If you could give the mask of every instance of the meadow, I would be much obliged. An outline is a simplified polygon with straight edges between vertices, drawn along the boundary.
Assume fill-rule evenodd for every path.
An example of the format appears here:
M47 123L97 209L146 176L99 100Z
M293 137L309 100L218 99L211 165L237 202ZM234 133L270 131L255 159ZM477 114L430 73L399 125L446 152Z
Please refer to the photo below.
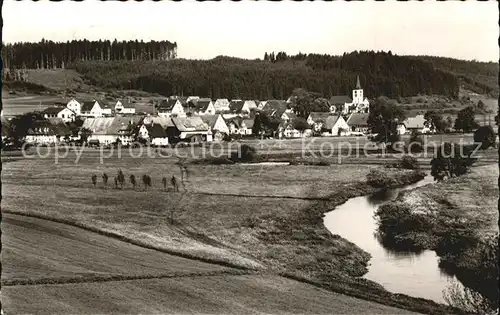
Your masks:
M179 179L181 174L175 158L133 158L129 156L112 157L99 164L99 150L86 149L76 165L74 155L59 159L56 165L53 158L23 158L13 153L3 155L2 188L2 211L37 216L99 231L130 242L197 259L279 274L305 281L312 281L330 290L393 306L424 312L444 312L448 309L433 302L389 293L377 284L359 277L365 273L369 255L352 243L328 232L322 222L323 214L352 197L372 193L375 189L366 184L366 175L370 170L382 166L363 164L318 166L302 165L269 166L265 165L208 165L187 163L188 174L180 192L174 192L172 187L163 188L161 181L163 177L170 178L173 174ZM401 184L416 181L411 170L384 169ZM123 189L114 187L113 179L119 168L125 173L126 183ZM151 175L153 186L145 188L139 180L143 174ZM134 188L128 180L130 173L138 178L139 185ZM111 177L105 187L100 177L105 172ZM91 177L94 173L99 177L96 187L92 186Z

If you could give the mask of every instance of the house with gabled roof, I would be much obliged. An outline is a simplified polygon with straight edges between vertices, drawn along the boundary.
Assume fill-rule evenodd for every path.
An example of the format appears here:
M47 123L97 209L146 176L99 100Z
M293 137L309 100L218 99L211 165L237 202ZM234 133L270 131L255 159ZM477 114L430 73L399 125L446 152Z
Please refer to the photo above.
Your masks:
M170 143L175 143L180 141L195 142L212 142L212 133L209 127L201 118L201 116L193 116L189 117L171 117L172 126L167 127L166 131Z
M215 113L215 108L211 99L207 98L203 98L198 100L194 103L195 108L194 109L194 113L198 115L214 115Z
M25 142L32 144L43 144L47 145L54 144L58 142L58 134L55 126L47 120L39 120L34 122L32 126L29 128L25 137Z
M249 113L250 111L258 108L258 103L257 103L253 100L245 100L244 107L246 110L247 108Z
M330 115L326 120L322 128L323 130L327 132L333 136L343 136L348 134L349 130L349 126L342 116L339 114L335 114L337 115Z
M118 114L135 114L136 110L134 104L131 103L131 102L124 100L123 101L119 100L118 100L115 105L114 108L115 113Z
M85 117L92 117L96 118L98 117L102 117L105 115L111 115L111 109L108 104L104 101L101 101L93 100L91 101L84 101L81 107L80 116Z
M230 134L245 135L251 135L253 132L254 119L245 119L241 117L235 117L228 120L227 123L229 131Z
M229 100L225 98L219 98L214 102L214 106L216 113L222 113L226 112L230 110L229 104L230 104Z
M133 136L132 131L141 119L140 117L132 116L126 117L116 116L114 117L109 117L87 118L81 127L90 130L92 134L89 136L88 141L95 141L107 145L116 143L118 138L122 144L130 144L133 140Z
M187 96L186 103L192 102L195 102L199 100L201 98L198 96L189 96L188 98Z
M250 111L249 107L245 107L245 102L241 100L232 100L229 105L229 112L223 114L224 118L227 119L232 118L238 116L244 116L249 115Z
M332 114L329 112L311 112L308 117L307 119L307 123L310 125L318 124L321 123L325 123L326 119Z
M148 141L154 146L168 146L168 139L167 134L164 128L160 124L156 124L152 121L148 123L142 123L138 131L138 137L139 137Z
M300 131L295 128L292 121L288 121L290 122L284 122L280 125L278 130L279 130L278 136L280 139L284 137L285 138L299 138L305 136Z
M75 113L76 116L80 116L81 112L81 110L82 104L79 102L74 98L71 99L71 100L67 102L66 107Z
M165 117L181 117L185 116L185 112L184 107L182 103L179 99L169 98L170 99L165 99L160 101L158 105L157 103L156 110L158 116Z
M369 114L367 113L361 113L353 112L349 117L346 122L349 127L350 131L355 132L361 132L365 134L368 133L369 129L368 120Z
M230 134L229 129L226 123L226 122L220 114L215 114L217 115L206 115L200 116L203 121L207 124L212 132L214 140L219 141L225 138L224 137L224 136Z
M61 122L67 123L71 122L75 120L76 115L73 111L66 107L61 107L57 106L59 107L49 107L42 111L42 116L47 119L52 118L59 118L63 121Z

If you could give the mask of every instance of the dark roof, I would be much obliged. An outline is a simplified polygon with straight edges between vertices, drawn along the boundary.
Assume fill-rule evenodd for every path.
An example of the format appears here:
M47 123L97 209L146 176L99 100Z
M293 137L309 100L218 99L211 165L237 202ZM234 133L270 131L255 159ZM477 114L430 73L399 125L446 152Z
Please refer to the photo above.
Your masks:
M120 102L124 108L135 108L135 105L130 102L126 100L120 100Z
M102 99L100 100L96 100L101 107L102 108L112 108L109 106L109 102L106 100Z
M232 113L241 113L242 107L243 109L244 101L240 100L237 101L231 101L229 105L230 111Z
M242 120L243 121L241 117L232 117L234 118L226 119L227 126L228 125L232 123L238 128L240 128L241 124Z
M167 137L166 133L162 126L159 124L151 123L153 124L145 124L145 126L148 132L150 138L163 138Z
M55 126L51 124L48 120L39 120L34 122L32 127L28 130L27 134L30 135L56 135L56 130Z
M352 103L352 99L347 95L341 95L339 96L332 96L329 101L330 101L330 104L335 105L343 105L346 103Z
M347 123L350 126L366 126L368 125L367 121L368 121L369 114L367 113L354 113L348 118Z
M87 112L91 111L91 110L93 107L95 103L95 101L84 101L82 104L81 111L83 112Z
M161 100L157 107L158 110L163 111L168 111L172 110L177 101L177 99L175 99L169 98L171 99L167 99Z
M42 111L42 113L47 114L56 114L56 115L61 111L67 107L59 107L61 106L55 107L55 106L53 107L49 107Z
M341 116L339 115L330 115L326 120L324 126L323 124L323 128L330 129L332 129Z
M196 101L195 106L196 110L201 111L205 111L210 103L211 103L211 100L209 99L200 99Z
M262 110L265 112L273 116L280 117L286 110L288 108L286 102L281 100L268 100Z

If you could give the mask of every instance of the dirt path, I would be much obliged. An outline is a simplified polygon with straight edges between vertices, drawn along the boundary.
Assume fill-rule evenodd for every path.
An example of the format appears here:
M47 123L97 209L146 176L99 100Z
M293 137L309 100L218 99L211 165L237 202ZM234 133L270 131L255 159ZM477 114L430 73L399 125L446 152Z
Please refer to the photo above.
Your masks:
M335 293L307 284L277 276L230 268L166 254L158 251L144 248L71 226L46 220L11 214L2 214L2 299L3 309L6 314L33 313L40 314L74 314L167 313L209 313L213 314L230 313L267 313L275 314L292 313L325 314L340 313L401 314L409 312Z

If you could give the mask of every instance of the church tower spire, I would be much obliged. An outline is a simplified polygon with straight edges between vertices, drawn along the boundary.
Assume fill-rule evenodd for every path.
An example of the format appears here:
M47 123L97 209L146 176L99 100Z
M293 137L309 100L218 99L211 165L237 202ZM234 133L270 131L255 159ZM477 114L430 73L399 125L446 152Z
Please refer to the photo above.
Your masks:
M360 83L359 76L358 74L357 79L356 88L357 90L362 89Z

